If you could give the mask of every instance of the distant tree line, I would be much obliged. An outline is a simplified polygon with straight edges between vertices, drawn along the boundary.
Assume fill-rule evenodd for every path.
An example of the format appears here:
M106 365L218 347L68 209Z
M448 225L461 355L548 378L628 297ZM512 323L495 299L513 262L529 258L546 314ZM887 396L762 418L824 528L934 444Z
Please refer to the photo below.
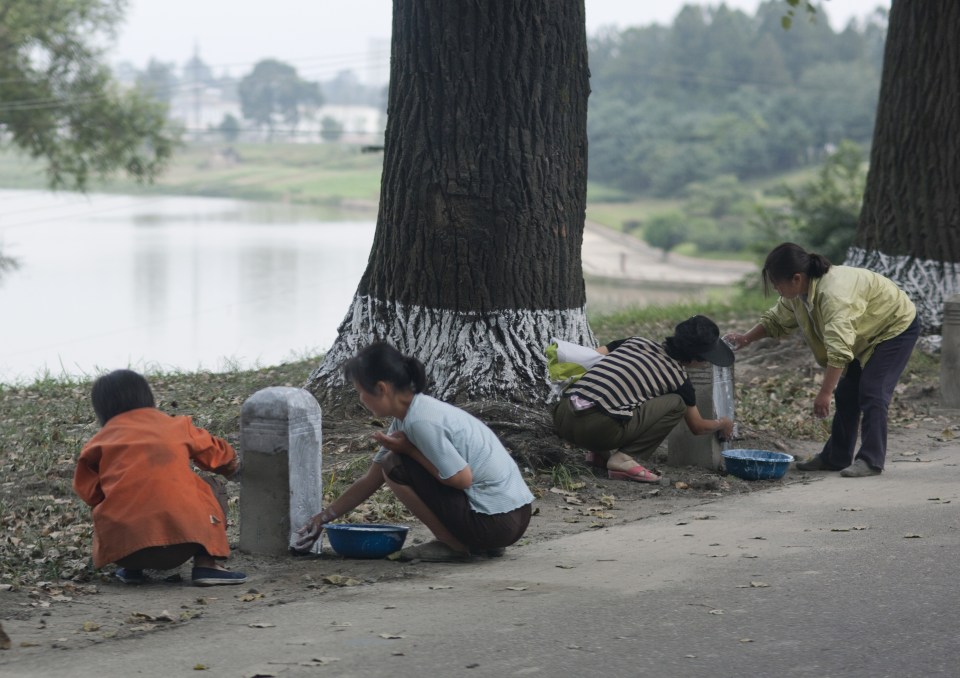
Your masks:
M773 0L760 4L754 16L726 7L685 6L670 26L656 25L602 33L590 39L591 95L588 121L590 179L635 195L676 196L689 185L727 174L741 180L771 175L825 160L845 139L868 146L872 135L886 30L886 15L880 11L865 21L836 32L827 23L828 2L809 21L805 15L795 17L789 30L783 30L784 2Z

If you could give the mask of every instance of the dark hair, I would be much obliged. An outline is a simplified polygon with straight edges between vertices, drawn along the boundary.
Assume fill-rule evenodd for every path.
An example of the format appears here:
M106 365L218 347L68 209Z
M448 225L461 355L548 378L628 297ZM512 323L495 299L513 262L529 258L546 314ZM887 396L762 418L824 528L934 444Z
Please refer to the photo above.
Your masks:
M724 367L732 365L734 361L734 356L730 348L720 340L720 334L718 326L708 317L701 315L696 315L676 325L674 335L666 338L664 342L664 347L668 355L679 362L686 363L705 361Z
M770 289L775 283L789 280L798 273L806 274L811 279L819 278L826 274L832 265L830 261L822 255L808 252L798 245L787 242L777 246L767 255L762 272L764 293L768 294Z
M375 393L377 383L383 381L391 384L398 390L422 393L426 385L426 375L424 365L414 357L406 356L388 343L379 342L367 346L345 364L343 369L345 378L360 385L367 393Z
M119 369L103 375L94 381L91 391L91 398L94 411L102 426L113 417L131 410L155 406L154 396L145 378L141 375L133 371L125 369Z

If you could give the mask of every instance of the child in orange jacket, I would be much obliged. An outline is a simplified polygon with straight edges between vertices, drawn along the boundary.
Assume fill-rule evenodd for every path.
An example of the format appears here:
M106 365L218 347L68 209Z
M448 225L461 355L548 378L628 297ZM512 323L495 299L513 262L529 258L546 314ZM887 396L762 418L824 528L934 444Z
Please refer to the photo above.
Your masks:
M215 559L229 556L225 514L210 485L193 471L191 461L204 469L229 477L235 473L239 465L235 451L227 442L193 425L188 417L171 417L156 409L154 397L144 376L129 370L117 370L99 377L93 384L91 397L94 410L102 428L81 451L73 482L74 492L93 509L93 560L96 567L117 563L116 576L125 583L144 583L144 569L172 569L193 558L192 582L199 586L245 583L245 573L226 571Z

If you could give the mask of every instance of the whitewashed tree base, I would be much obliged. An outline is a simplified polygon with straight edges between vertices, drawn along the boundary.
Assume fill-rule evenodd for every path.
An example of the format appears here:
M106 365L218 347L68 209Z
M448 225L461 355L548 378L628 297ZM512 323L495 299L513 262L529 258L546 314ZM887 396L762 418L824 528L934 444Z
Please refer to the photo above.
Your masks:
M590 346L597 345L583 308L562 311L544 310L510 310L487 313L463 313L381 301L368 296L356 296L346 317L339 329L339 337L321 363L310 376L306 388L316 394L343 386L342 365L362 348L378 339L390 343L406 354L415 356L425 364L431 395L445 401L456 402L486 398L499 398L527 402L543 402L549 398L550 386L543 350L554 337Z
M906 256L890 256L874 250L869 251L855 247L848 250L845 265L867 268L894 280L916 305L924 332L939 331L943 321L943 308L945 300L951 296L960 292L960 265L955 263L930 260L923 260Z

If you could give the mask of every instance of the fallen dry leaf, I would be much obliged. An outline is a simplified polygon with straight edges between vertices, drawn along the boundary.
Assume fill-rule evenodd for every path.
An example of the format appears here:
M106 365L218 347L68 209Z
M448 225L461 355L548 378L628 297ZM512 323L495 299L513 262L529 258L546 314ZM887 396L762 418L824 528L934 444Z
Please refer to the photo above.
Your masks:
M331 663L340 661L340 659L335 657L315 657L306 662L302 662L298 665L303 666L319 666L326 665Z
M157 624L149 623L145 623L147 624L143 624L136 626L130 627L130 632L149 631L154 630L157 626Z
M675 483L674 487L677 489L684 490L689 489L689 485L687 483L680 481L679 481Z
M264 598L264 593L247 593L238 597L241 602L250 602L255 600Z
M138 611L134 611L127 619L127 623L135 623L143 621L154 621L157 619L152 615Z
M348 577L341 575L330 575L323 577L323 581L336 586L349 587L360 585L362 582L354 578Z
M86 632L91 632L99 630L102 627L98 623L91 621L85 621L82 626L82 630Z
M598 511L590 514L594 518L603 520L612 519L615 517L613 513Z

